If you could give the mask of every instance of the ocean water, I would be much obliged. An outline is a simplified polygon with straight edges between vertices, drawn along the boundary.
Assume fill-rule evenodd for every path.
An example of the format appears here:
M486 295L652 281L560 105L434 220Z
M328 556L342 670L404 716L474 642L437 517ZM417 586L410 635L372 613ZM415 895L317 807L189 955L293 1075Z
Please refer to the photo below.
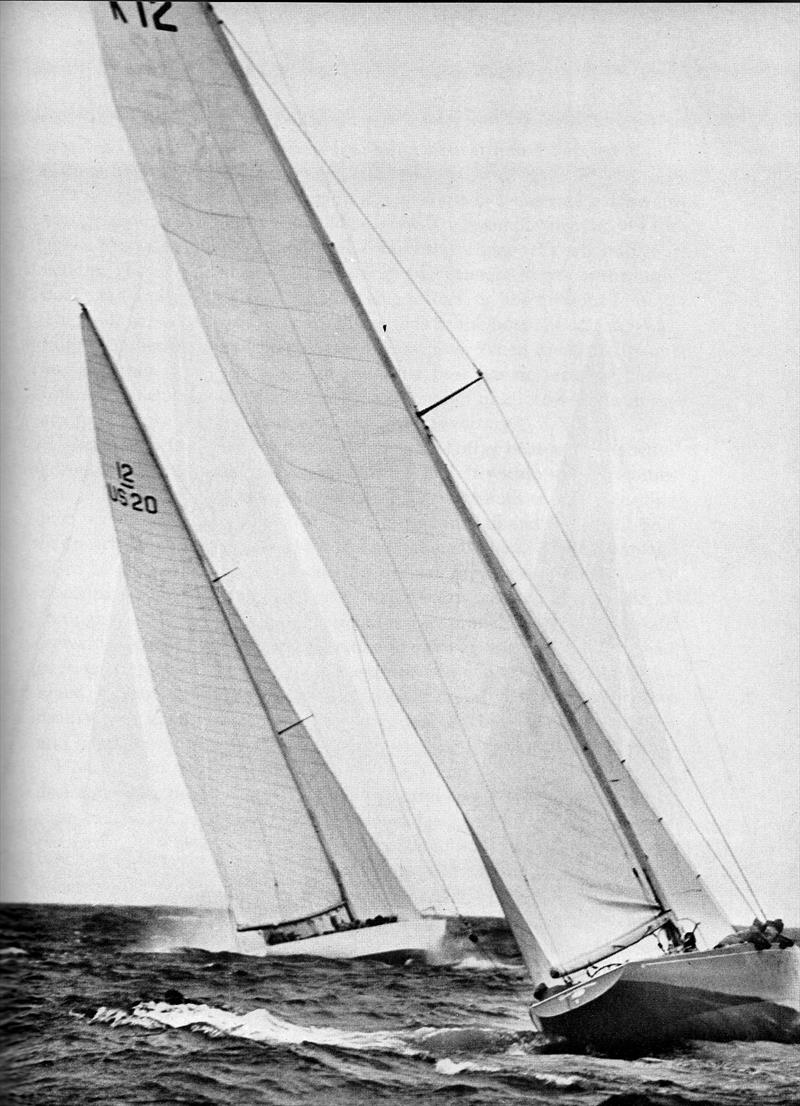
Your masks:
M174 909L67 906L8 906L0 909L3 980L3 1102L23 1104L180 1104L294 1106L301 1104L476 1104L556 1104L566 1106L676 1106L684 1104L789 1106L800 1102L800 1046L766 1043L696 1044L630 1061L549 1051L531 1027L526 1010L531 988L504 932L484 929L478 949L464 948L460 962L447 966L344 963L309 960L271 961L211 950L225 941L224 918ZM185 1002L163 1002L167 989L181 991Z

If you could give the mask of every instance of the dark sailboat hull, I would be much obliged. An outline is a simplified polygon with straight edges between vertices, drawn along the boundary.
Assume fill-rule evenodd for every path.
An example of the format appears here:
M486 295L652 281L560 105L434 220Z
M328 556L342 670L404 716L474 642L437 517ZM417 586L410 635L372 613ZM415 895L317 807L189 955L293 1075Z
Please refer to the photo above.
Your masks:
M550 1037L563 1039L568 1045L614 1053L636 1052L658 1045L691 1039L800 1041L800 948L759 950L743 945L719 950L683 954L622 965L534 1004L529 1010L534 1023Z

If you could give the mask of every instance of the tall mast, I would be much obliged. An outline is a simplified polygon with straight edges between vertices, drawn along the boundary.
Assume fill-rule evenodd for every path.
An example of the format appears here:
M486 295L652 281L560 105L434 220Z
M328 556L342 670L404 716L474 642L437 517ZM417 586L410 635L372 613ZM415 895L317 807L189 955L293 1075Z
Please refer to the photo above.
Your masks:
M361 301L298 177L232 49L211 4L206 2L203 7L207 19L233 71L267 135L277 151L289 180L306 210L310 223L329 256L335 271L399 396L486 567L532 655L535 663L565 717L576 748L601 792L639 869L636 874L663 913L669 915L664 926L672 942L680 938L680 931L663 890L632 825L615 794L592 747L592 738L569 700L573 697L580 702L589 722L602 734L602 730L565 670L548 646L545 638L520 598L465 502L446 464L433 443L429 430L419 417L416 407ZM562 690L562 684L568 688L567 696Z

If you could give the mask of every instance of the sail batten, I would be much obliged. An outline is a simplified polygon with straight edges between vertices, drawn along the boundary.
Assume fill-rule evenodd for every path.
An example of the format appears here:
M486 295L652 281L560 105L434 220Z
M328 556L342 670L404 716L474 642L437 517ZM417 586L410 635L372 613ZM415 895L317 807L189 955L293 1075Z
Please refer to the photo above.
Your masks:
M298 514L363 638L471 827L528 940L530 967L570 961L632 926L649 924L667 905L641 886L630 851L590 773L568 717L573 685L538 662L524 615L510 601L503 579L343 268L208 5L184 4L178 33L159 46L137 29L119 28L99 6L96 21L115 103L199 316L241 412ZM646 824L649 836L641 852L654 861L665 834L637 789L626 781L634 822ZM196 164L182 188L186 206L164 200L188 161ZM596 740L601 771L612 754ZM229 215L234 193L245 214Z

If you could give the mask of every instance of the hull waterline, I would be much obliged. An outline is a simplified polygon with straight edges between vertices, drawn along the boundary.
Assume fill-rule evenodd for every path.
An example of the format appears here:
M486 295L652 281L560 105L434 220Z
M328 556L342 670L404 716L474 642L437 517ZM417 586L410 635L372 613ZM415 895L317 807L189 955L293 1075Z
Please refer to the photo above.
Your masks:
M628 1052L689 1039L800 1041L800 948L757 950L747 945L724 949L676 955L622 965L542 1000L529 1008L534 1024L550 1037L564 1039L569 1045L609 1052Z
M445 933L446 923L444 919L418 918L380 925L327 933L321 935L274 945L266 945L260 935L248 934L248 954L256 951L256 937L258 942L257 954L270 957L320 957L330 959L378 959L385 961L402 963L410 959L423 959L426 955L435 953L441 946Z

